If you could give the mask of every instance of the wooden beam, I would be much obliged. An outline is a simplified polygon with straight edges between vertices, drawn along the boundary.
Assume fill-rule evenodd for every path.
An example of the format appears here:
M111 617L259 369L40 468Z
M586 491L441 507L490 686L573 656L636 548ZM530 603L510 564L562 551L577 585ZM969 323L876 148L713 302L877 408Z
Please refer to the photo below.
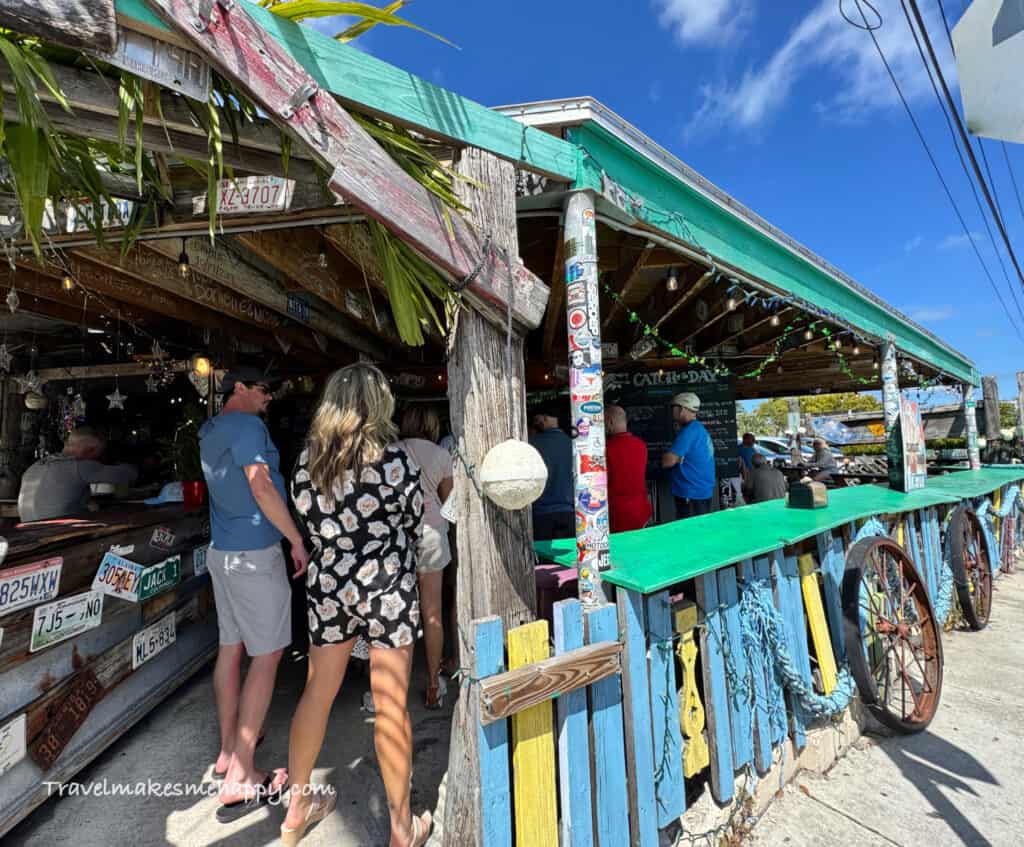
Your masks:
M147 376L153 370L150 362L127 362L102 365L79 366L46 368L36 372L41 379L50 381L95 379L103 379L117 377ZM176 373L188 372L191 368L191 362L187 360L178 360L167 363L168 369Z
M624 303L641 277L645 261L657 246L654 242L648 241L645 246L638 254L631 266L624 272L625 280L619 294L619 300L614 303L602 325L602 333L607 333L618 313L624 310Z
M77 50L93 50L112 51L116 43L116 34L114 0L6 0L0 0L0 27L24 34L37 36L49 43Z
M713 270L708 270L667 310L665 314L658 319L655 325L655 329L659 329L663 325L685 306L695 298L715 278L716 272Z
M247 266L224 248L212 247L207 238L190 238L185 242L192 269L232 293L232 299L237 299L239 295L248 299L252 307L276 313L275 319L297 318L289 308L290 296L273 282L254 268ZM315 303L308 303L308 320L299 322L314 331L382 360L388 358L388 349L375 338L368 337L364 330L331 308L323 308ZM143 259L144 264L167 267L169 263L176 268L176 261L181 249L181 242L173 240L147 242L134 252L148 258Z
M770 323L773 317L779 317L781 322L782 316L791 309L787 307L772 315L767 316L757 321L749 326L745 326L740 330L731 334L720 340L716 344L701 351L698 355L704 355L716 346L730 342L765 325Z
M543 331L543 354L545 361L551 361L554 341L559 329L565 326L564 313L566 289L564 262L564 227L559 226L554 263L550 278L551 294L547 308Z
M504 326L506 308L511 308L517 324L530 329L540 326L549 289L514 257L492 248L486 232L476 232L459 214L449 214L437 198L405 172L266 30L254 22L243 5L213 6L208 24L200 33L193 24L196 9L190 0L150 0L150 8L192 41L193 47L276 122L307 144L319 163L333 172L329 185L336 193L382 223L419 252L455 284L465 284L464 297L493 323Z
M525 709L590 685L621 672L620 657L624 646L618 641L603 641L583 647L513 670L486 678L480 684L480 718L483 725L506 718Z

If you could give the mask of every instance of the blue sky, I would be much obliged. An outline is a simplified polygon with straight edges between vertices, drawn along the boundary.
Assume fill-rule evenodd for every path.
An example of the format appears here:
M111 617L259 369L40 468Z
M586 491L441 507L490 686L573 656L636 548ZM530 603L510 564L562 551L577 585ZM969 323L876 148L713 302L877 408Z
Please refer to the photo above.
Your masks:
M586 95L599 99L727 191L974 359L983 374L998 374L1004 400L1016 395L1014 372L1024 367L1020 341L994 296L865 32L850 27L839 15L838 0L799 2L759 0L519 0L515 3L457 3L452 0L417 0L402 14L461 46L458 51L417 33L379 27L361 39L363 50L487 105ZM873 0L885 20L877 34L922 126L984 257L1012 311L1014 305L897 0ZM1008 229L1024 262L1024 221L998 144L985 144ZM922 0L933 41L942 54L948 81L955 86L956 74L934 0ZM1007 144L1020 187L1024 191L1024 150ZM951 15L960 16L961 0L943 0ZM344 23L320 20L317 26L332 34Z

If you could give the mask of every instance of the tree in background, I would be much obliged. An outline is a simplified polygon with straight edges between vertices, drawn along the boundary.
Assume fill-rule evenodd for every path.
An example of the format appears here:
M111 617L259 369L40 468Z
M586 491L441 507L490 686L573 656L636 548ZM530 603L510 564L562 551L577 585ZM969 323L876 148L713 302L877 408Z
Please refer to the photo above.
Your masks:
M1017 425L1017 410L1016 403L1003 400L1000 404L1000 428L1004 430L1014 430Z
M769 435L782 433L786 430L788 408L786 398L777 398L762 402L749 412L743 409L742 404L737 404L737 424L739 433L751 432L757 435ZM800 398L800 413L816 415L861 411L880 411L882 407L880 400L872 395L853 392L813 395Z

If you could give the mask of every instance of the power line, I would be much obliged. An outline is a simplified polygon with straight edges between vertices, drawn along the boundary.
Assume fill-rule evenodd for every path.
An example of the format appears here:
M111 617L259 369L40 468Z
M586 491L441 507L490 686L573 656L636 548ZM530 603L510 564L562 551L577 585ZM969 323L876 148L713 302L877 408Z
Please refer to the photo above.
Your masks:
M930 57L947 103L952 113L953 118L979 183L1004 242L1009 256L1017 272L1022 288L1024 288L1024 273L1021 269L1004 225L970 144L969 139L949 90L926 29L916 0L907 0L917 22L926 49Z
M1018 313L1024 320L1024 313L1015 288L1011 281L980 199L973 179L965 161L956 137L947 105L939 93L931 67L922 48L921 43L904 1L900 0L906 21L931 84L932 89L946 122L951 139L962 169L969 185L990 242L1006 281ZM991 171L988 177L991 181ZM985 156L986 168L988 163Z
M944 190L958 220L981 266L1009 321L1020 339L1024 342L1024 335L1009 310L977 246L971 237L970 232L919 124L874 33L882 24L882 17L876 8L867 0L863 0L879 20L876 24L869 24L861 4L862 0L853 0L864 24L857 23L847 15L843 6L843 0L839 0L839 11L843 18L851 25L868 33L907 114Z

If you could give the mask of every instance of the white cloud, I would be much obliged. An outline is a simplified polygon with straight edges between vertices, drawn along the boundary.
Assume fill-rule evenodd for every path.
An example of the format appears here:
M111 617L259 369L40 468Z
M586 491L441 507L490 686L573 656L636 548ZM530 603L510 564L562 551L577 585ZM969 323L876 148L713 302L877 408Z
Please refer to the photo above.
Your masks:
M911 320L921 323L926 322L934 322L946 320L954 317L955 312L954 307L950 304L945 304L934 306L910 307L903 310Z
M829 87L837 92L814 105L814 110L825 119L843 122L860 120L875 109L899 106L899 100L868 32L849 25L840 14L836 0L819 0L818 4L797 23L784 43L761 65L748 67L739 79L704 84L700 89L704 101L686 129L688 137L725 128L756 131L787 103L797 86L806 78L828 73L835 83ZM933 102L933 93L911 33L896 0L877 0L885 23L874 33L907 98L913 103L926 97ZM943 39L932 38L943 65L943 71L951 88L956 84L955 67ZM928 22L931 34L942 31L940 22L934 18Z
M981 237L979 233L971 231L970 235L965 233L949 235L940 241L937 246L939 250L950 250L969 247L972 239L976 241Z
M996 330L990 327L981 327L976 330L976 336L980 338L989 338L994 337L998 334Z
M737 37L753 14L753 0L654 0L654 6L659 12L659 23L664 27L671 30L678 41L683 44L699 43L712 46L724 44Z
M924 238L919 235L907 241L904 245L905 252L911 252L919 248L924 243Z

